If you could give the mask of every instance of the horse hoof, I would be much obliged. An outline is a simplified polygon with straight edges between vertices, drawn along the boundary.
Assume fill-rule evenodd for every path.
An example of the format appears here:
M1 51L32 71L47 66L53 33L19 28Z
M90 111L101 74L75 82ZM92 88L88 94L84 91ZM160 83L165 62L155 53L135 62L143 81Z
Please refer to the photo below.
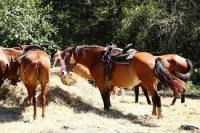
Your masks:
M104 111L109 111L111 109L109 108L104 108Z
M33 119L36 120L36 115L35 116L34 114Z
M159 119L163 118L163 115L159 115L158 114L157 119Z
M42 114L42 118L45 118L45 116L46 115Z
M111 109L105 109L104 107L104 111L109 111Z
M157 113L154 111L153 110L152 115L157 116Z

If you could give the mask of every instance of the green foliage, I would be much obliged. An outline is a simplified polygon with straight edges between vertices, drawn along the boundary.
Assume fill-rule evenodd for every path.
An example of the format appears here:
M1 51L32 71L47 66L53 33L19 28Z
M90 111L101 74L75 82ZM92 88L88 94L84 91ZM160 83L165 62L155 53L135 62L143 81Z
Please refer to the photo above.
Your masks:
M49 7L44 8L40 8L38 7L39 1L33 0L2 0L0 3L0 43L4 46L15 46L16 44L23 43L29 44L33 43L35 44L39 44L43 46L49 50L52 50L57 47L54 43L53 38L56 34L56 28L50 23L47 21L50 19L51 15L47 14L49 9Z
M193 95L198 95L199 97L200 93L200 85L195 85L190 81L187 82L186 94Z
M130 3L126 3L128 4L123 8L125 16L124 19L122 21L122 29L120 30L121 40L123 40L123 43L128 42L132 42L134 43L136 48L142 50L148 51L152 51L160 44L156 41L158 41L159 35L159 29L157 29L157 22L158 24L160 20L166 16L166 13L161 9L159 7L158 3L149 1L151 2L146 2L142 4L138 5L132 5L131 7ZM156 46L152 46L155 44L156 44Z
M104 44L113 40L113 37L116 31L118 24L118 17L117 17L119 14L115 0L108 0L110 1L104 0L100 1L94 0L71 1L63 1L45 0L42 5L44 6L48 4L52 5L52 9L53 9L51 13L53 14L52 22L58 27L59 27L59 33L61 36L62 41L64 45L72 43L76 43L80 44L87 43L102 43Z
M185 57L193 61L195 68L200 67L200 5L200 0L181 0L177 1L171 0L164 0L162 1L154 0L83 0L79 1L73 0L0 0L0 45L12 47L19 43L24 43L29 44L34 43L38 43L47 49L50 53L54 53L57 48L62 48L69 45L90 44L106 45L112 41L120 47L123 47L129 43L133 43L138 51L146 51L157 55L170 53L174 53Z
M192 76L191 79L192 80L194 85L200 85L200 68L196 69L195 68Z

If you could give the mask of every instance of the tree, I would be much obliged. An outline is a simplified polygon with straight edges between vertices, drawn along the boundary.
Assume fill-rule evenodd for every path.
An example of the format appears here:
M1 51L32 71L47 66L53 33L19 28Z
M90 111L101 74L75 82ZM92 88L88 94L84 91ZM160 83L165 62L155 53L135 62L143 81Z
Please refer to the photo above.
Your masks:
M0 1L0 43L4 46L10 47L20 43L30 44L34 43L35 44L39 44L41 45L48 50L53 50L56 46L54 41L53 38L56 34L56 28L50 23L49 22L50 17L52 17L48 14L49 7L44 8L39 8L39 1L35 0L4 0Z

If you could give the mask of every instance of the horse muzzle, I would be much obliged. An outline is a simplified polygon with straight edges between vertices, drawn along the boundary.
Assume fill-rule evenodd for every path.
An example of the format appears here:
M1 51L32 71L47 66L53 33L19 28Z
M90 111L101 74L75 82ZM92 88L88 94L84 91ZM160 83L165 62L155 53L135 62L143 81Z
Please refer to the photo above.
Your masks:
M63 60L61 63L61 71L60 76L62 77L66 75L68 75L69 71L70 72L69 68L65 63Z
M62 77L67 76L70 72L71 71L65 68L67 67L62 68L61 66L60 77Z
M68 75L68 72L65 70L61 70L59 77L60 75L60 77L64 77L64 76Z
M17 86L17 81L11 81L11 84L15 86Z

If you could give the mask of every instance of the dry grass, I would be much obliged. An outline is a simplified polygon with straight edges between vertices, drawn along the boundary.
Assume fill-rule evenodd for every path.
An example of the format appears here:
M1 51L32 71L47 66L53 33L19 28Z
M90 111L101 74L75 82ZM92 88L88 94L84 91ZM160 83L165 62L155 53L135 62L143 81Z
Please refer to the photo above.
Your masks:
M126 92L126 96L111 96L112 107L111 111L105 112L103 109L103 103L98 89L89 84L89 83L76 75L72 77L79 82L74 82L73 85L68 86L63 84L58 76L54 74L51 77L49 85L47 110L45 119L42 119L41 114L41 107L38 108L38 113L37 120L32 120L32 112L33 114L32 106L27 107L25 111L22 111L20 107L24 100L27 94L25 89L22 83L18 83L18 87L9 86L5 83L3 88L9 87L9 90L4 92L4 98L1 98L0 103L0 132L25 132L23 133L32 132L82 132L127 132L129 133L136 132L200 132L197 130L186 130L179 128L183 125L191 125L200 128L200 99L186 99L186 103L181 104L179 98L174 106L170 106L172 98L168 97L162 97L163 118L158 120L157 118L151 115L152 106L148 105L144 97L140 96L139 103L134 103L134 98L132 92Z

